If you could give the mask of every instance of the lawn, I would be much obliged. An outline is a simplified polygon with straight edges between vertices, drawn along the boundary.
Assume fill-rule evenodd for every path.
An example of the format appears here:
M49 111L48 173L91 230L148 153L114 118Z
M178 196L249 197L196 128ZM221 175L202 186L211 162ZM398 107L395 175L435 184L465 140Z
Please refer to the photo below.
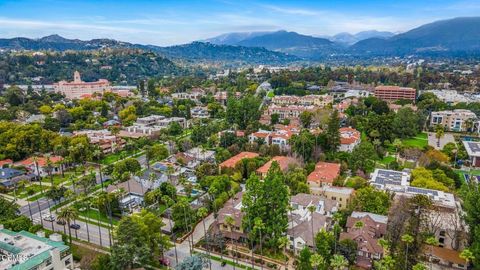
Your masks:
M64 172L64 177L62 177L62 174L57 174L53 175L53 181L54 185L58 185L70 179L70 176L75 175L73 171L68 171L70 172ZM46 176L42 178L42 182L51 183L51 178L48 176ZM76 174L77 176L80 175L80 172Z
M385 156L381 161L380 159L380 163L384 164L385 165L386 165L396 160L394 156Z
M135 153L132 151L128 151L124 150L116 153L109 154L103 158L100 162L101 164L108 165L112 164L117 161L132 155ZM137 151L137 153L140 153L140 151Z
M91 223L95 224L97 220L99 220L104 223L109 224L110 221L108 216L102 213L99 213L98 210L94 209L88 209L90 210L79 211L79 216L87 218L89 218ZM117 225L119 221L114 218L112 218L112 223L113 225Z
M406 139L402 142L404 146L411 147L423 148L427 146L428 144L428 134L426 133L421 133L416 136L412 138Z
M34 194L40 192L42 189L43 188L44 191L48 190L50 188L47 186L43 186L41 188L39 184L33 184L23 188L18 188L16 192L17 198L23 199L29 196L28 194ZM14 192L12 191L8 193L9 195L14 196Z

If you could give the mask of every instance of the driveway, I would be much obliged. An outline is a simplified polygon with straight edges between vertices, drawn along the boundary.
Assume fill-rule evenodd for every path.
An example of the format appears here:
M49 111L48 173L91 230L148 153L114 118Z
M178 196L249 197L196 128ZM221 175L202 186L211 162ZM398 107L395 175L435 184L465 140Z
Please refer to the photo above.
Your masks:
M455 140L453 134L449 133L445 133L443 137L440 138L440 142L438 145L438 141L439 141L436 137L436 133L428 133L428 144L433 147L437 150L442 150L445 145L451 142L455 143Z

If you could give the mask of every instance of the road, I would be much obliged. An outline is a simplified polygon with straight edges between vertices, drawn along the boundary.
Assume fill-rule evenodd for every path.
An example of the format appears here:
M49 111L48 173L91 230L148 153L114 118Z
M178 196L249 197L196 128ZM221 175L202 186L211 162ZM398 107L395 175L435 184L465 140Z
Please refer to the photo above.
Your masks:
M104 227L89 223L88 226L89 238L87 231L87 226L85 222L76 219L75 223L81 226L79 230L71 229L72 237L80 239L91 243L97 245L105 247L110 247L110 242L108 229ZM33 220L34 224L39 224L43 223L44 228L55 231L59 232L64 233L68 236L68 225L63 226L56 223L56 221L52 222L46 221L45 220L41 221L40 218L40 213L33 214ZM46 210L42 215L47 215L48 213ZM56 216L54 212L52 212L52 216Z

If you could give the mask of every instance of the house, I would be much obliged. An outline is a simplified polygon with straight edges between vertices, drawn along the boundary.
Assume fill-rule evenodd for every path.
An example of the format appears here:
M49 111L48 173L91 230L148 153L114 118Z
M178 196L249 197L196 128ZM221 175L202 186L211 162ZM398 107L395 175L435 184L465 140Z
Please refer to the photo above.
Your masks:
M289 140L293 135L298 134L300 130L297 126L292 124L288 125L281 125L277 124L274 131L262 130L255 132L251 133L248 137L250 143L259 142L264 143L267 145L277 145L281 151L285 152L290 150Z
M114 119L112 119L107 121L102 124L104 128L107 128L105 129L112 127L121 127L121 123L118 121Z
M278 114L280 120L291 119L289 120L298 119L300 114L305 111L314 111L316 107L312 106L302 106L294 105L282 106L278 106L274 104L271 104L267 109L266 114L271 117L272 114Z
M456 110L451 110L431 112L430 121L430 126L434 126L439 125L443 126L446 130L459 132L470 131L474 131L478 132L480 124L477 118L476 114L469 110L461 109L454 109Z
M335 179L340 176L340 164L336 163L331 163L319 161L315 166L314 171L309 174L307 178L308 185L312 188L318 188L324 186L332 186Z
M378 240L383 237L386 233L388 218L387 216L378 215L366 212L355 212L355 210L347 220L346 227L346 232L342 232L340 235L340 240L349 239L354 240L357 244L357 252L356 265L362 268L371 269L373 264L373 260L380 260L383 256L383 248L379 245Z
M294 166L299 164L298 160L292 157L282 156L276 156L272 158L272 159L256 170L256 172L262 179L265 178L272 165L273 162L277 162L279 166L281 171L285 173L287 172L290 166Z
M63 157L59 156L50 156L48 157L45 156L37 158L35 163L35 158L31 157L21 161L15 163L15 166L22 166L36 175L40 175L41 177L49 175L49 173L54 174L60 174L63 167L63 164L60 163L63 161ZM38 171L37 169L38 166Z
M30 180L35 177L33 176L35 175L25 173L25 172L20 170L9 168L0 168L0 186L6 188L13 188L19 181L24 180Z
M221 233L223 237L233 240L240 241L244 240L248 240L248 235L243 231L242 224L243 215L242 208L242 201L243 193L239 192L227 201L222 208L218 211L217 216L217 220L211 225L212 231L217 233ZM228 218L232 218L233 224L229 224Z
M327 185L319 188L317 187L311 187L310 190L311 194L322 196L324 196L329 199L338 202L338 207L341 211L342 210L346 209L351 200L353 195L354 195L355 190L353 188L343 187L329 186Z
M203 119L208 118L210 117L210 113L208 111L207 107L203 107L197 106L193 108L192 107L190 111L192 119L193 118L199 118Z
M338 150L344 152L352 152L355 147L361 142L361 133L357 130L350 127L343 127L339 129L340 137L340 145Z
M209 150L204 149L199 147L196 147L184 152L180 152L170 157L169 160L171 162L178 163L187 167L187 168L194 169L199 165L204 162L215 162L215 151Z
M462 142L466 150L469 157L470 163L472 166L476 167L480 167L480 142L472 141L464 141Z
M190 92L186 92L172 93L172 98L177 99L186 99L196 101L200 101L200 98L206 95L205 91L203 89L197 88L193 88Z
M133 125L128 127L124 127L124 131L126 131L123 135L121 132L121 136L126 136L129 134L139 134L139 136L154 136L159 134L162 129L168 128L171 123L175 122L179 124L183 128L188 128L188 122L185 118L181 117L172 117L168 118L164 116L158 115L150 115L150 116L139 118L136 121Z
M460 252L458 251L440 247L438 246L434 246L426 245L423 249L423 253L427 260L431 261L434 265L434 269L439 269L443 270L452 269L464 269L464 270L468 269L468 265L466 261L460 257Z
M0 168L12 166L10 165L13 165L13 160L9 159L3 159L5 160L0 160Z
M430 198L437 207L453 210L457 208L457 203L453 194L437 190L410 186L410 173L407 171L400 171L381 169L376 169L371 175L370 184L380 190L387 190L394 193L397 196L402 196L411 197L417 195L424 195Z
M0 269L20 270L25 269L57 270L74 269L73 262L73 258L69 246L62 242L62 235L55 233L51 234L49 238L45 238L45 234L42 230L35 234L25 231L16 232L5 229L3 225L0 225L0 255L3 259L0 262Z
M259 131L251 133L248 137L250 143L252 143L260 141L268 145L270 144L270 136L272 132L271 131L263 130L259 130Z
M142 205L144 200L144 195L149 190L139 182L133 179L126 180L128 181L115 184L112 184L107 187L107 193L117 192L121 192L121 197L119 201L121 208L131 210L136 207Z
M219 165L219 170L229 168L233 169L241 160L246 159L254 158L259 156L259 154L258 153L250 152L242 152L226 160L220 164Z
M303 248L308 247L313 250L314 248L314 237L321 229L328 230L331 226L333 213L338 212L338 203L334 201L321 196L300 193L291 197L290 202L291 210L288 216L289 218L289 227L287 231L287 236L289 240L288 248L298 254ZM314 209L312 213L310 207Z

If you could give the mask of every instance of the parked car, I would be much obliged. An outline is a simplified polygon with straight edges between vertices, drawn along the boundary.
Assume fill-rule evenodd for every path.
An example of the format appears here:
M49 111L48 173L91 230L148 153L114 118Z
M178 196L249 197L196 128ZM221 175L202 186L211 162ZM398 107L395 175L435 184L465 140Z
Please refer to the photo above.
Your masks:
M60 225L66 225L66 222L62 220L57 220L57 222L56 223Z
M162 265L166 266L170 266L170 261L166 258L162 258L164 259L160 259L159 261Z
M44 215L43 218L43 220L51 222L55 221L55 216L47 214L48 215Z
M78 224L74 224L76 223L72 224L71 223L70 228L77 230L80 229L80 225Z

